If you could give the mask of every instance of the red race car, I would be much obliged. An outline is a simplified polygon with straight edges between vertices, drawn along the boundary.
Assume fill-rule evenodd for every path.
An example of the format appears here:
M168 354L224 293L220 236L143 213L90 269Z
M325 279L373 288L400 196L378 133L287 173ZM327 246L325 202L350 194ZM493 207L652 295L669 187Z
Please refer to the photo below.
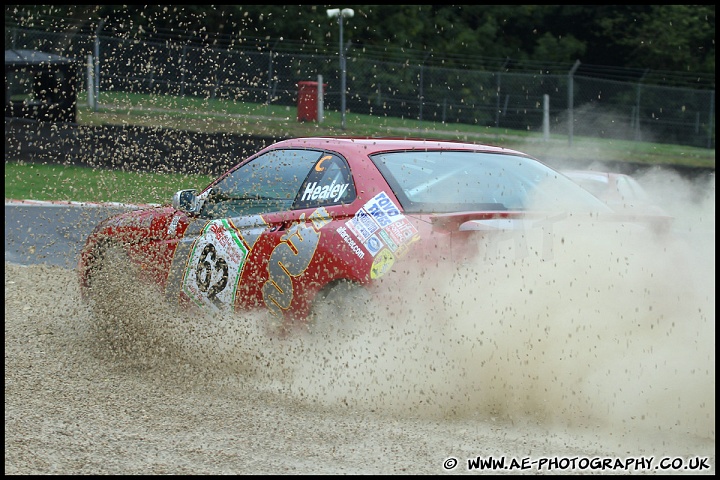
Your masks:
M130 258L144 280L158 285L166 300L213 311L264 309L284 322L304 324L317 305L345 295L345 288L357 287L366 292L409 258L428 265L466 262L477 254L477 237L502 232L519 232L548 225L548 220L573 210L593 219L614 214L608 206L565 176L524 153L494 146L437 140L339 137L287 139L267 147L244 160L202 190L182 190L173 197L172 205L128 212L102 221L88 238L80 257L78 268L84 298L92 299L97 277L109 266L108 253L118 251Z

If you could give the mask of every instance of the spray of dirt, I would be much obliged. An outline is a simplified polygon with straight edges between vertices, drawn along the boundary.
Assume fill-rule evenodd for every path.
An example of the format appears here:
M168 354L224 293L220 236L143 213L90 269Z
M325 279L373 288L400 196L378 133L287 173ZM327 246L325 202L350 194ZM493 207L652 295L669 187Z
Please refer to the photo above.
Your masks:
M696 184L656 170L640 180L650 193L665 192L660 205L677 218L671 233L659 234L632 224L604 222L571 217L553 225L550 249L547 236L524 232L527 250L520 250L514 240L486 238L481 242L482 253L475 263L455 270L429 269L422 265L402 265L381 283L385 296L361 303L346 319L329 314L318 319L325 327L319 333L284 336L276 334L271 320L262 313L197 317L157 303L157 294L131 282L125 286L132 304L102 315L105 323L95 328L99 347L148 368L187 363L189 378L276 392L311 404L429 418L498 418L552 427L584 427L620 433L634 431L679 433L715 439L715 270L714 177Z
M409 282L388 285L397 293L392 305L373 305L359 316L359 326L328 341L314 340L309 350L323 356L299 358L292 389L319 402L328 401L426 415L500 415L512 419L530 418L549 424L604 426L613 429L676 430L714 439L714 283L712 250L702 259L692 258L698 245L659 237L625 225L594 226L591 233L558 226L554 234L557 241L551 259L532 254L520 259L511 247L460 271L422 277L422 269L408 269Z

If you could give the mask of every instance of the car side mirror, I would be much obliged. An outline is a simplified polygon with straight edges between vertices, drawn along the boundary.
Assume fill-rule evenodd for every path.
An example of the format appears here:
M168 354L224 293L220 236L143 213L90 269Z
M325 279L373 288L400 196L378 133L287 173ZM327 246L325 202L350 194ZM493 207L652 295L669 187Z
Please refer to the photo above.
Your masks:
M199 209L198 194L197 190L193 189L188 189L184 190L181 190L175 193L172 200L172 205L175 209L191 214L197 213Z

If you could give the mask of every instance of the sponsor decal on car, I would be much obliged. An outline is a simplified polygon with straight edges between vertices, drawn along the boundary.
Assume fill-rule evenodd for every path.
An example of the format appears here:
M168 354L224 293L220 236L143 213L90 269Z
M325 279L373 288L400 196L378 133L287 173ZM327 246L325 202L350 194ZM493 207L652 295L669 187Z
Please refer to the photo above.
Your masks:
M379 226L363 208L357 212L354 217L346 222L346 224L359 240L363 243L379 229Z
M398 218L395 222L387 226L384 230L397 245L402 245L411 243L418 239L418 232L417 230L408 219L403 216L402 218Z
M419 239L419 233L413 224L406 218L388 195L384 192L380 192L357 211L353 218L345 222L348 228L365 248L374 258L371 273L372 278L376 278L384 274L394 262L396 257L402 256L407 252L409 244ZM352 249L355 242L351 243L339 229L337 230ZM357 250L353 249L357 255Z
M376 235L372 235L364 244L369 253L374 257L375 257L380 250L385 246L383 242Z
M167 234L167 235L172 236L174 236L181 216L180 214L175 214L172 219L168 227Z
M319 185L318 182L313 182L308 184L301 198L301 201L306 201L310 200L319 201L325 201L330 199L334 202L338 202L348 188L349 184L347 183L337 183L333 180L329 185Z
M235 226L228 220L209 221L193 245L182 282L182 291L199 306L207 305L216 310L233 305L241 270L247 257L248 251L237 233Z
M365 255L365 253L350 236L347 232L347 228L342 226L336 228L338 233L341 237L348 245L358 258L362 259Z
M316 251L321 235L321 228L331 220L326 209L320 207L310 215L311 224L307 223L303 213L298 222L291 226L281 238L281 242L271 252L268 263L268 269L269 277L263 286L262 292L265 303L271 313L276 316L282 316L284 310L290 308L294 295L292 278L303 274L308 267Z
M379 253L374 259L372 264L370 273L372 279L376 279L380 277L389 271L395 261L395 257L392 252L387 249L382 249Z
M321 172L325 170L326 169L322 165L325 161L333 158L333 156L331 155L325 155L318 161L315 167L315 171Z
M378 235L382 238L383 242L394 252L398 250L399 246L391 237L385 230L381 230Z
M403 217L398 208L385 192L380 192L370 201L364 205L364 209L371 215L380 226L384 228L393 222L402 218Z

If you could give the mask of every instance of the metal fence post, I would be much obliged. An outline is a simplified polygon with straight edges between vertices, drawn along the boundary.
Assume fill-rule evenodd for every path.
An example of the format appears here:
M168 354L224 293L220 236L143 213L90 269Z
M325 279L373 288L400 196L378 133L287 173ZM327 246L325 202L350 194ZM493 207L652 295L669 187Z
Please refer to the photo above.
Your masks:
M87 83L87 97L88 107L95 111L96 111L95 99L94 92L95 88L94 83L94 60L92 54L87 54Z
M549 125L550 121L549 118L550 102L550 98L548 94L544 94L543 97L543 137L546 142L549 140Z
M712 90L710 93L711 96L709 104L710 106L709 110L708 129L708 135L707 148L712 148L712 137L714 130L714 115L715 90Z
M650 69L646 69L641 77L638 82L637 87L636 103L635 116L636 114L635 123L635 140L640 142L641 138L641 132L640 128L641 120L640 122L641 116L641 94L642 82Z
M101 31L104 24L104 20L100 20L97 28L95 34L94 48L95 52L95 67L94 90L95 88L94 97L94 107L93 111L97 111L99 102L100 84L100 44L99 36Z
M573 109L574 87L574 81L573 76L575 72L581 63L578 59L575 63L568 74L568 130L569 145L572 146L573 140L573 134L574 122Z
M324 94L323 83L323 76L319 74L317 82L318 82L317 97L317 119L318 125L322 124L324 117L324 102L323 98Z

